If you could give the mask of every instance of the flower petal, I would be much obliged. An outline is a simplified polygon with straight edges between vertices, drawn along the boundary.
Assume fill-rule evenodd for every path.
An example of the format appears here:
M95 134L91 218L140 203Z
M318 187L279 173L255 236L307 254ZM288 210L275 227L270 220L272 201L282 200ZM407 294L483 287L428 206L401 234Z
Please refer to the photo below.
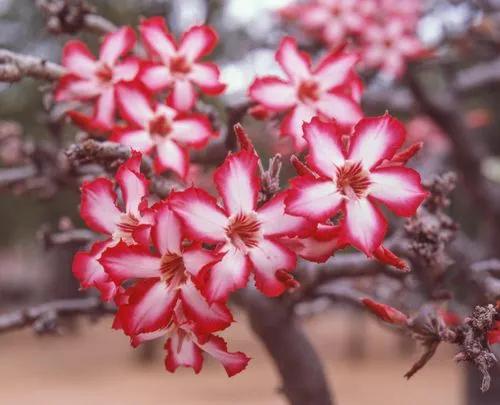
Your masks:
M78 40L70 40L65 45L62 51L62 65L70 72L78 77L87 78L93 78L96 67L96 60L88 48L86 44Z
M286 212L291 215L302 216L313 221L322 222L335 215L342 205L343 200L342 195L338 193L336 185L330 180L317 180L308 176L301 176L291 180L292 187L289 191L289 193L285 200L286 208Z
M149 90L153 92L157 92L166 89L170 84L172 79L170 75L169 69L163 65L151 64L145 64L141 68L139 74L139 79Z
M59 81L55 93L55 97L56 101L79 100L89 100L98 96L102 90L102 86L97 82L92 80L84 79L83 80L72 74L63 76Z
M114 66L119 57L123 56L133 48L136 40L136 36L133 30L129 27L122 27L116 31L106 35L100 49L100 60L110 66Z
M387 207L400 216L412 216L428 195L421 183L420 175L415 171L411 169L403 167L388 167L377 169L371 173L370 178L371 183L369 194L373 197L387 205Z
M152 232L151 234L153 242L155 246L161 255L168 253L172 253L181 254L181 246L183 237L182 226L180 219L173 212L167 202L163 202L157 209L157 212L155 218L155 224L152 228Z
M292 81L297 82L303 79L311 77L310 68L311 63L309 57L306 53L298 51L297 43L295 39L291 37L285 37L281 42L277 51L276 56L277 61Z
M406 133L403 124L388 114L380 117L362 119L356 126L352 135L349 155L349 159L353 161L361 161L364 167L368 170L378 165L385 159L391 159L404 142L406 137Z
M136 84L118 84L116 87L116 94L117 102L120 114L123 118L131 124L135 125L140 128L146 128L154 113L152 109L150 97Z
M169 169L175 172L179 176L184 179L187 176L189 167L189 156L186 150L170 139L167 139L157 144L157 158L155 161L155 167L157 171L161 173Z
M216 45L218 40L217 33L209 26L204 25L202 26L195 26L189 29L182 37L179 47L179 53L192 62L212 52Z
M297 104L296 90L291 84L279 78L270 76L258 78L252 83L249 89L249 96L255 101L263 105L270 110L278 112L287 110Z
M120 284L124 281L130 279L134 279L153 278L161 276L160 269L160 258L150 253L149 247L141 245L128 245L121 240L117 245L109 248L102 254L99 260L108 275L115 283Z
M177 290L169 289L167 285L158 279L149 279L140 281L133 286L129 288L130 293L128 303L119 306L116 316L120 321L123 331L130 336L148 332L154 332L167 326L170 322L173 310L178 298L178 294Z
M175 120L172 125L173 129L171 135L172 139L184 145L187 145L195 147L204 147L213 134L210 122L206 116L202 114L189 114Z
M168 103L176 109L180 111L186 111L190 110L194 107L197 97L194 88L192 84L189 80L177 79L174 84L174 86L172 91L168 98Z
M100 178L83 184L81 190L81 198L80 215L90 229L101 233L110 234L114 232L122 214L116 205L116 195L113 189L113 185L110 180L103 178Z
M329 118L334 119L349 132L352 126L356 124L363 116L363 113L359 104L352 98L343 94L325 93L320 98L315 105L319 112Z
M196 63L192 65L191 71L188 76L190 80L191 80L202 89L202 91L210 95L216 95L220 94L226 89L226 85L220 82L220 71L217 65L213 63L209 62L203 62L201 63Z
M115 128L110 138L110 140L121 144L129 147L133 150L141 152L149 152L154 145L153 140L148 132L143 130L123 129Z
M117 285L109 279L102 266L98 261L103 251L104 251L114 243L112 240L107 240L94 243L94 244L89 251L80 251L76 253L73 260L72 269L73 274L79 281L81 286L86 289L92 287L94 287L100 291L102 300L107 301L111 300L114 296L117 290Z
M112 128L108 124L104 124L96 121L95 117L87 115L78 111L73 110L66 112L68 116L75 125L86 131L90 133L103 134L108 132Z
M296 258L295 254L277 242L264 238L257 246L249 251L249 256L253 266L256 287L264 294L271 297L277 296L283 293L287 288L285 284L278 280L275 273L279 270L292 271L296 264Z
M183 285L180 291L180 297L182 301L184 312L187 318L195 323L195 333L211 333L220 330L222 330L229 326L233 320L233 318L228 308L222 303L214 303L210 305L192 282L188 282Z
M230 377L240 372L245 369L250 359L243 352L236 352L232 353L228 352L226 342L221 338L217 336L211 335L205 343L201 345L201 348L221 363L225 369L229 377Z
M214 172L214 179L217 189L223 200L225 208L230 215L237 214L241 212L246 213L253 211L256 206L260 185L260 180L257 174L258 157L254 153L246 151L241 151L227 157L223 164Z
M129 82L134 80L137 76L140 70L140 62L138 58L134 57L130 57L120 63L116 64L113 70L113 82L117 83L121 81Z
M324 263L338 250L346 247L346 243L342 240L341 227L337 226L319 224L316 233L309 237L300 239L296 238L289 240L283 240L284 244L291 250L295 252L299 256L309 261L317 263Z
M325 90L329 90L335 87L343 85L347 83L356 63L359 59L357 55L352 53L340 53L336 51L330 53L320 61L314 73L315 78L317 79L320 86Z
M374 250L382 244L387 228L387 223L381 212L372 202L365 198L357 200L350 200L346 202L346 215L344 224L345 228L345 235L347 240L355 247L363 252L368 256L372 256Z
M114 126L115 118L115 111L116 107L115 102L114 89L111 87L102 91L102 92L95 105L94 120L97 125L110 129Z
M180 366L189 367L193 368L194 372L197 374L201 371L203 360L200 348L195 344L190 336L184 334L181 330L182 337L177 333L173 334L166 342L165 347L167 353L165 361L165 366L168 371L173 372Z
M182 192L173 193L170 198L170 203L172 208L180 217L186 227L187 236L196 239L209 243L217 243L225 240L225 229L227 222L227 218L225 214L217 205L215 199L203 190L191 187Z
M167 330L166 329L162 329L154 332L151 332L143 333L133 336L130 337L131 344L134 348L138 347L142 343L154 340L164 336L167 332Z
M303 124L310 121L317 114L315 110L308 106L303 104L298 104L293 110L286 115L281 124L280 129L281 136L291 136L293 140L296 150L300 151L306 146L306 142L303 136Z
M230 246L225 254L220 261L213 266L210 270L205 284L203 288L203 293L209 303L218 302L225 302L231 292L246 286L250 273L250 264L248 258L239 250Z
M289 192L285 191L277 194L270 200L260 207L258 211L258 218L261 224L262 233L267 236L286 236L290 237L295 236L304 236L310 234L314 228L314 224L302 217L294 216L290 215L285 212L285 200Z
M198 245L195 244L191 246L184 249L183 254L183 258L186 271L195 277L203 270L208 266L215 263L221 259L220 255L202 248Z
M310 123L306 123L303 127L304 133L304 137L308 144L310 153L307 157L307 161L311 167L324 176L330 178L334 178L337 172L337 168L342 166L345 162L342 140L341 138L342 134L335 122L325 122L315 116Z
M125 203L125 213L132 214L135 218L139 218L141 214L139 208L144 198L148 192L148 180L139 172L134 171L129 168L126 161L124 164L119 167L115 176L121 190L123 199ZM139 159L142 157L138 154Z
M163 62L167 62L176 52L176 46L174 40L169 32L163 17L157 16L142 21L139 28L144 44L149 53L155 56L159 56Z

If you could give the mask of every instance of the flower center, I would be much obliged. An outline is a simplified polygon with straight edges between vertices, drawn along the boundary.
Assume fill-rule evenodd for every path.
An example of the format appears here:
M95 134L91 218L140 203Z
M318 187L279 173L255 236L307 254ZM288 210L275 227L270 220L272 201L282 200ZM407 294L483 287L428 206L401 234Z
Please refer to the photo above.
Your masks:
M164 115L159 115L150 120L149 125L149 132L154 135L162 137L167 137L170 133L172 129L171 121Z
M335 17L339 17L342 13L341 7L333 5L329 7L329 11L331 15Z
M184 57L182 56L178 56L172 58L169 65L171 73L175 75L184 75L188 74L191 70L191 66L190 62Z
M241 250L246 252L249 249L257 246L261 237L261 225L255 213L240 213L230 218L229 223L226 228L226 235L234 246Z
M162 280L167 284L174 287L177 287L185 283L187 279L185 266L184 263L183 258L181 255L174 253L166 253L161 257L160 271L162 275Z
M133 236L133 232L138 228L139 224L139 220L129 213L121 215L120 221L117 226L117 230L113 233L113 239L118 240L123 240L126 244L131 244L135 243Z
M360 162L354 163L347 160L343 167L337 169L336 184L339 192L350 199L357 199L365 196L367 190L371 183L369 177L369 171L364 170Z
M392 49L394 42L393 44L393 39L389 38L384 39L384 43L383 41L385 47L390 49L391 47Z
M318 83L313 80L305 80L300 83L297 93L300 100L305 103L310 102L316 102L319 98L319 91L320 91Z
M102 82L111 82L113 77L113 72L111 68L107 64L103 63L97 68L95 73L98 79Z

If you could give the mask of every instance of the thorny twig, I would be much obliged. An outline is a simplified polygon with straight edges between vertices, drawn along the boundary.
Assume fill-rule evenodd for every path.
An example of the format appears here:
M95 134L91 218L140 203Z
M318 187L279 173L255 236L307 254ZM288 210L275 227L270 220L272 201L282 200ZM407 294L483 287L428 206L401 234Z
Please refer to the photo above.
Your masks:
M101 16L95 13L95 8L83 0L35 0L36 6L42 11L45 16L48 31L54 34L66 33L71 34L77 33L78 31L85 30L99 34L104 34L115 31L117 28L115 24Z

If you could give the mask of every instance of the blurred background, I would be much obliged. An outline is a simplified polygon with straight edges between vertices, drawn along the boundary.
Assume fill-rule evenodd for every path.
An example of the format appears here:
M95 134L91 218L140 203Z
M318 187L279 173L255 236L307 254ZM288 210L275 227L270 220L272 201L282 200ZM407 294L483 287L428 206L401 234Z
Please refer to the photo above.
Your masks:
M208 360L200 376L183 369L174 374L164 372L161 343L133 351L122 333L110 330L111 317L94 323L84 319L68 323L61 336L38 337L30 330L0 335L0 404L218 404L286 404L279 392L279 377L265 350L248 326L244 313L234 312L237 323L224 334L232 347L245 352L253 359L246 371L229 380L220 366ZM395 333L366 314L339 303L306 313L302 321L325 366L337 403L344 405L421 405L482 405L466 401L471 377L453 359L453 348L444 346L425 368L408 382L402 376L420 355L414 342ZM214 55L229 90L213 102L218 109L223 105L237 105L246 100L246 90L256 76L278 72L273 53L285 33L301 35L292 24L281 21L276 11L290 4L291 0L91 0L99 13L117 24L137 25L141 18L160 14L167 19L170 29L177 34L194 24L207 22L216 28L221 39ZM0 312L52 299L81 296L70 270L71 257L78 246L48 249L46 233L72 225L82 227L76 208L79 198L77 190L60 192L50 199L31 198L15 188L12 193L0 193ZM421 1L424 11L416 29L420 40L436 53L418 68L427 85L439 92L447 87L458 71L499 57L500 35L500 1ZM389 79L382 74L373 72L366 76L365 114L372 115L383 113L386 109L406 122L410 139L427 141L417 164L425 179L453 168L450 139L426 114L407 107L411 102L404 80ZM4 142L0 160L5 167L21 146L11 134L24 134L35 143L51 136L43 108L45 101L40 90L44 83L28 79L14 84L0 83L0 142ZM500 145L497 112L500 99L500 67L497 63L497 79L477 84L460 93L463 121L467 127L467 136L487 150L480 165L481 175L493 183L500 182ZM61 48L69 36L47 33L44 19L33 0L0 0L0 47L60 62ZM481 207L468 197L466 187L459 181L451 209L453 216L472 239L480 237L484 230L478 218ZM286 140L271 136L265 124L247 118L244 123L264 156L290 150ZM95 50L98 44L96 35L77 34ZM67 137L74 135L70 126L64 130ZM300 43L311 46L307 38L302 37ZM478 376L473 372L474 384L479 385ZM285 178L292 172L286 167ZM466 286L456 285L458 291Z

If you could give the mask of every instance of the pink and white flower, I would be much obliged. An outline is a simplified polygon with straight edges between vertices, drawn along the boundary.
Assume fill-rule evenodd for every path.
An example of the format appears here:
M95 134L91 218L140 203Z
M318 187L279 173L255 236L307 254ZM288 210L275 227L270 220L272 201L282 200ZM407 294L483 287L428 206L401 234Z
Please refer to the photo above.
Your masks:
M140 26L140 30L143 41L150 55L156 61L144 66L140 74L141 81L152 91L157 91L165 89L172 89L169 98L169 104L179 111L187 111L192 109L197 99L195 86L205 93L211 95L218 95L224 91L225 85L220 82L220 72L218 66L211 62L201 62L200 59L212 52L218 40L216 32L210 27L205 25L192 27L184 33L178 45L169 32L162 17L153 17L143 21Z
M218 256L196 244L186 245L181 223L165 201L156 208L155 223L152 228L151 235L155 249L153 254L149 246L141 245L128 245L122 242L104 251L99 260L112 281L119 285L125 282L135 281L131 287L126 288L128 300L125 304L120 305L116 316L121 327L127 335L134 336L143 333L153 332L167 327L170 323L176 305L181 305L184 313L188 319L194 322L194 330L198 333L209 333L226 328L232 321L231 313L223 303L208 304L195 284L196 278L203 269L219 260Z
M63 50L62 63L68 72L62 77L55 92L55 101L68 101L73 100L94 102L94 112L92 118L77 111L73 111L69 114L77 124L90 131L108 131L113 127L115 120L115 100L114 87L119 82L133 80L139 72L140 64L136 58L131 57L121 60L134 46L136 40L134 31L129 27L124 27L105 36L99 52L99 59L95 58L84 43L78 40L68 41Z
M362 30L368 16L367 11L374 11L366 7L366 1L358 0L317 0L304 5L303 9L298 17L300 25L306 30L316 34L327 44L334 46L338 46L347 40L349 35L356 34Z
M304 125L304 135L309 147L308 164L320 177L306 174L291 180L292 187L286 200L286 213L302 217L321 223L341 212L344 214L343 226L344 240L369 256L381 245L386 233L387 223L378 206L378 202L383 203L398 216L412 216L428 194L421 185L420 176L416 171L405 167L398 162L398 166L391 166L386 162L391 160L404 142L406 135L403 125L387 114L381 117L362 119L355 127L349 145L345 147L342 138L342 132L335 122L324 122L316 117L308 124Z
M279 237L286 236L307 235L311 230L312 224L303 218L286 215L284 203L286 192L278 194L259 208L257 206L260 187L260 179L257 174L258 157L251 151L244 150L229 156L215 172L214 181L223 201L223 208L216 204L216 200L202 189L191 188L171 196L171 206L183 221L188 236L195 240L217 245L217 251L223 255L221 261L215 264L208 272L203 291L209 302L222 301L227 299L229 293L246 285L251 272L253 272L256 286L267 296L277 296L287 288L276 276L279 271L292 271L296 263L296 255L280 242Z
M203 353L210 355L223 366L228 376L231 377L245 369L250 359L243 352L228 352L226 342L220 337L213 334L202 334L197 333L193 322L188 319L179 307L177 307L174 315L174 319L169 326L156 332L140 334L132 337L131 341L133 346L136 347L143 342L167 336L168 338L165 344L166 355L165 362L166 369L171 372L175 372L178 367L191 367L197 375L200 372L203 364Z
M182 178L187 177L189 166L189 155L188 148L203 148L214 133L207 117L201 114L189 113L181 113L162 103L154 102L139 84L125 84L117 86L116 93L120 115L127 121L128 126L124 128L116 127L110 139L128 146L134 150L147 153L155 151L155 168L160 172L170 169Z
M351 128L363 116L357 95L359 90L359 82L353 79L357 76L354 71L354 67L357 61L357 55L338 50L326 55L313 70L309 55L298 50L296 42L292 37L286 37L281 43L276 54L276 59L286 74L286 80L273 76L267 76L256 79L249 89L249 97L274 113L286 112L287 114L283 120L280 131L282 135L292 136L297 150L302 149L306 144L303 138L302 126L304 122L309 122L315 115L330 119L335 119L348 132Z
M379 68L384 73L392 78L399 78L405 73L408 61L416 59L424 55L425 49L413 30L408 29L405 20L396 16L393 16L382 21L373 21L364 28L362 35L362 50L363 62L367 67L374 68Z
M74 258L72 269L75 276L80 282L83 288L95 287L100 291L104 300L112 299L116 294L118 287L107 275L98 260L106 249L122 241L126 244L135 244L148 239L152 220L152 212L147 207L146 197L148 185L147 181L140 172L141 154L135 153L117 171L116 177L124 202L124 209L120 209L117 204L117 196L114 190L114 185L109 179L99 178L83 184L81 200L80 215L90 229L105 235L108 239L95 243L88 252L82 251L77 253Z

